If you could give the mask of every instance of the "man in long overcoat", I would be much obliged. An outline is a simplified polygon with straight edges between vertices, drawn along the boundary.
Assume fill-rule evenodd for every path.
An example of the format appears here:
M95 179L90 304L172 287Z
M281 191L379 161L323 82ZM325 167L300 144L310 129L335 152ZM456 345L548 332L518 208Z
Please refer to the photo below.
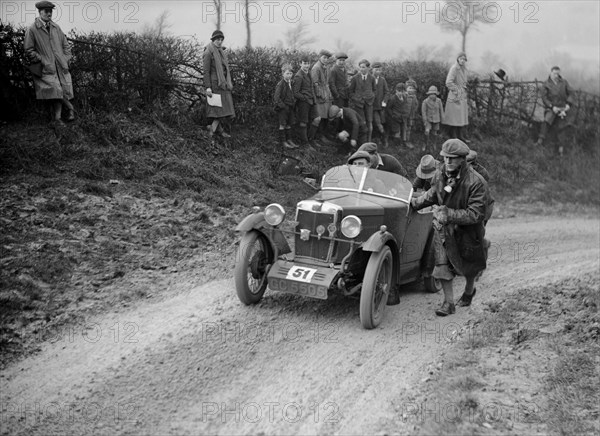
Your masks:
M433 177L430 188L424 195L411 199L411 206L417 210L433 205L438 205L433 212L435 266L432 275L441 282L444 293L444 303L435 313L439 316L445 316L455 312L452 283L455 275L463 275L466 279L465 291L456 304L462 306L469 306L476 292L474 285L476 276L486 268L487 255L484 222L488 200L487 182L465 161L469 151L468 146L458 139L450 139L443 144L441 154L444 158L444 165Z
M59 26L52 21L53 10L56 6L48 1L40 1L35 4L39 14L32 25L25 30L24 49L32 64L31 70L33 75L35 92L37 100L48 100L52 103L53 115L53 121L58 124L62 124L62 104L66 106L68 110L66 120L71 121L75 119L74 107L69 100L74 97L71 75L69 71L69 62L72 56L70 47L66 37Z

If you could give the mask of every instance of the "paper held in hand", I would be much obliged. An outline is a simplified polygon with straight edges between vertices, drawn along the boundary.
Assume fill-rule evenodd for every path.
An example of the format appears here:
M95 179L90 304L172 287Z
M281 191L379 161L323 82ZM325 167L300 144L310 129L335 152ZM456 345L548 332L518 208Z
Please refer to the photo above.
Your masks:
M222 95L213 93L212 97L207 97L207 101L208 105L215 107L222 107L222 101L221 96Z

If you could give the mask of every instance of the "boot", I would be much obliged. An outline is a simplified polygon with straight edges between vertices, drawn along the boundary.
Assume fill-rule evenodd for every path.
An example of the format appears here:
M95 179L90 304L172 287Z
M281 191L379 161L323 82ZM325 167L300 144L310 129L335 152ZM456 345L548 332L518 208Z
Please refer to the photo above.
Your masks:
M299 145L293 142L291 138L291 129L286 129L284 130L285 134L285 142L290 146L287 148L299 148Z
M285 135L285 131L283 129L279 129L281 130L278 130L278 139L281 146L285 148L290 148L288 143L287 143Z
M298 128L298 135L303 146L308 145L309 143L308 137L307 134L307 126L303 125L305 126L300 125Z
M308 133L307 135L309 144L314 147L318 147L321 145L315 140L315 136L318 129L318 125L311 124L309 128L308 129Z

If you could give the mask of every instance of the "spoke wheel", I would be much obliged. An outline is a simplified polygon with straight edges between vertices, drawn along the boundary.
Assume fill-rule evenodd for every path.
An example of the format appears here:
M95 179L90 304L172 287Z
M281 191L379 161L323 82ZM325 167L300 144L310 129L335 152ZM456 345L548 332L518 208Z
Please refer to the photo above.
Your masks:
M379 252L371 254L368 262L363 281L360 300L360 317L362 326L366 329L372 329L376 327L381 323L392 283L393 261L391 250L387 245Z
M272 249L266 237L257 231L251 231L243 235L238 250L234 273L234 277L237 295L241 302L247 305L258 303L262 298L267 287L267 274L269 266L274 262Z

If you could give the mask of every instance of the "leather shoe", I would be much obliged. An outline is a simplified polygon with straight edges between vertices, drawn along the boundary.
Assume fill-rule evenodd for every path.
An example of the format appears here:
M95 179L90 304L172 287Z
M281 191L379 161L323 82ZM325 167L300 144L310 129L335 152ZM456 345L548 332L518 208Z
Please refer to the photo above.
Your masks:
M445 316L456 313L455 312L455 304L451 303L445 301L440 308L435 311L436 315L441 316Z
M457 302L456 305L460 307L466 307L471 305L472 300L475 295L476 291L476 287L475 289L474 287L472 295L466 295L468 294L464 293L463 294Z

